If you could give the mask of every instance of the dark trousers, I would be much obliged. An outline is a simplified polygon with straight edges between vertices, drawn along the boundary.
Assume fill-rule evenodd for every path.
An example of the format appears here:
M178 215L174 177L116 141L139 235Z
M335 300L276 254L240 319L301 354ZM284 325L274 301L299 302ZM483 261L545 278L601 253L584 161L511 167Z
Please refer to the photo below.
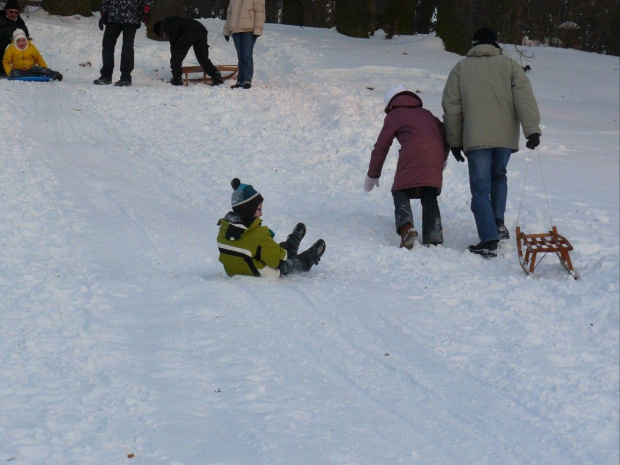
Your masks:
M134 41L137 29L139 28L139 24L130 24L108 23L105 28L102 45L102 59L103 65L100 72L100 77L111 80L114 68L114 53L117 40L121 33L123 34L123 41L121 53L121 61L120 68L122 80L131 80L131 74L134 68Z
M209 58L209 54L208 50L209 46L207 40L208 34L205 32L197 34L187 34L180 37L171 48L171 58L170 62L173 77L181 78L182 72L182 63L188 53L189 49L193 47L194 53L198 62L205 72L212 78L220 73Z
M404 224L409 223L414 224L413 215L409 199L420 198L422 206L422 232L423 244L439 244L443 243L443 236L440 211L437 199L437 188L433 187L420 187L420 188L392 191L395 209L395 223L397 233Z
M10 71L10 77L19 77L42 76L48 76L56 79L59 77L60 73L45 67L41 67L36 65L24 71L15 69Z

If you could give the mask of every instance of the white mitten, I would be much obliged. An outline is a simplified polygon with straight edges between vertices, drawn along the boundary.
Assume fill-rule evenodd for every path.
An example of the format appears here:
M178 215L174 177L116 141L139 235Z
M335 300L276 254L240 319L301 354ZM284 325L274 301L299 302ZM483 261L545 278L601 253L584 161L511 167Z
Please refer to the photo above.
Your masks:
M379 178L374 179L367 176L364 182L364 189L366 192L370 192L375 186L379 187Z

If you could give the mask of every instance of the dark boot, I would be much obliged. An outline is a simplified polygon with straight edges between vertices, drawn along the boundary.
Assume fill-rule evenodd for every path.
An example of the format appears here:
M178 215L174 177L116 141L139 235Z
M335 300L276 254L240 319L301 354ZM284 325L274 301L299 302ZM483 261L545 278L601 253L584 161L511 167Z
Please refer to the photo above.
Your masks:
M223 79L222 78L221 73L218 73L210 77L212 78L211 86L218 86L224 83Z
M175 76L170 80L170 84L174 85L175 86L181 86L185 83L183 83L183 79L179 76Z
M412 249L418 236L418 232L414 228L412 224L408 222L400 228L399 232L401 239L400 248L404 247L408 249Z
M132 85L132 83L131 78L122 78L114 84L115 86L120 87L128 87Z
M296 256L294 256L284 261L280 261L279 269L282 276L297 273L309 271L313 265L317 265L325 251L326 246L324 240L320 239L307 250Z
M472 253L481 255L487 258L496 257L497 255L497 246L498 240L492 240L487 242L482 243L482 242L476 245L470 245L467 249Z
M300 244L306 233L306 226L302 223L298 223L295 227L291 234L287 237L286 241L280 243L280 246L286 250L287 250L289 257L297 255Z
M423 214L423 224L422 228L423 234L423 245L429 246L432 245L439 245L443 243L443 235L441 217L437 199L437 188L421 187L421 199Z
M503 220L496 217L495 221L497 226L499 238L500 242L502 240L508 240L510 237L509 232L505 225Z
M96 85L107 85L111 84L112 80L110 78L100 77L99 78L94 80L93 83Z

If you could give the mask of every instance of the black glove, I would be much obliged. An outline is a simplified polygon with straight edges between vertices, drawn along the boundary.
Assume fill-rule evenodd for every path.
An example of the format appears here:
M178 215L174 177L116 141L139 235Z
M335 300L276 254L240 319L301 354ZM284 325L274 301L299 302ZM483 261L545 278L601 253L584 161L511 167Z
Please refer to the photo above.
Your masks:
M255 34L253 34L254 38L257 39L260 37L259 35Z
M224 36L226 41L228 42L230 40L230 36L228 35L226 35Z
M101 13L101 16L99 20L98 25L100 30L103 31L105 27L106 24L107 26L107 13Z
M532 150L534 150L536 147L540 145L540 134L536 133L534 133L527 136L527 138L526 147Z
M453 147L449 150L451 150L452 154L457 161L460 162L464 162L465 160L462 154L463 147Z

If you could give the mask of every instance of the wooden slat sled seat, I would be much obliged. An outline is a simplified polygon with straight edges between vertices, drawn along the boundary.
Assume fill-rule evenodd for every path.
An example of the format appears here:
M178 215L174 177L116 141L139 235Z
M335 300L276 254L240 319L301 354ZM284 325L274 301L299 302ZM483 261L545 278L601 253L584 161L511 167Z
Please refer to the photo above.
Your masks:
M528 275L533 274L536 267L547 253L553 252L557 255L562 266L577 280L578 274L573 268L569 253L573 248L569 241L557 232L557 228L552 225L552 230L547 233L541 234L524 234L518 225L516 231L517 249L520 263L522 268ZM540 253L544 254L537 263L537 255Z
M184 85L188 86L190 81L201 81L206 84L210 84L212 80L204 71L202 67L198 65L192 66L183 66L182 71L184 75ZM223 80L232 79L236 78L238 73L238 65L216 65L216 68L220 71ZM189 74L201 73L203 77L195 78L190 78Z

